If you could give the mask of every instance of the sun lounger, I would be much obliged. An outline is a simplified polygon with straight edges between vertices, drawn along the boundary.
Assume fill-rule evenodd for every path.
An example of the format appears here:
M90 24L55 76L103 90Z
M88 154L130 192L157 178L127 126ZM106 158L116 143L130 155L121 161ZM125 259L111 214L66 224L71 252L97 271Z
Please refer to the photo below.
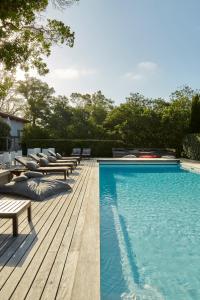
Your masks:
M75 160L79 163L80 163L81 157L80 155L76 156L74 156L64 157L60 155L61 157L62 158L58 159L56 153L52 152L54 151L48 150L49 154L56 158L60 161L61 160Z
M56 163L66 163L64 162L68 163L70 162L74 164L75 165L79 164L78 163L78 159L73 157L74 158L70 157L67 157L59 159L58 160L57 156L55 156L49 155L49 156L54 158L56 159ZM48 155L47 155L43 153L38 153L36 154L40 157L44 157L44 158L48 159Z
M69 172L70 168L68 167L39 167L35 170L38 172L42 172L43 174L52 173L62 173L64 174L64 178L66 181L66 177L69 176ZM16 157L15 160L19 163L23 165L28 168L27 165L27 160L22 157Z
M71 156L74 156L72 157L76 156L77 158L77 156L80 157L81 157L81 148L73 148L72 151Z
M49 162L48 160L48 164L47 167L64 167L66 166L70 168L72 172L73 168L74 170L75 165L74 163L69 161L67 162L64 161L60 162ZM29 154L30 159L31 158L39 164L40 162L40 157L35 154ZM42 158L49 159L45 157L44 157Z
M112 153L114 158L117 158L124 157L124 156L129 154L128 150L127 150L124 148L112 148Z
M56 157L56 163L63 163L67 162L65 163L71 162L75 164L76 166L77 164L77 159L71 157L64 159L58 159L57 157L53 156L55 159ZM39 157L48 159L48 155L47 155L41 152L36 154L38 155L36 156L40 156ZM49 155L50 156L52 157L52 155Z
M81 154L83 158L89 158L91 155L91 148L83 148L82 150L82 154Z

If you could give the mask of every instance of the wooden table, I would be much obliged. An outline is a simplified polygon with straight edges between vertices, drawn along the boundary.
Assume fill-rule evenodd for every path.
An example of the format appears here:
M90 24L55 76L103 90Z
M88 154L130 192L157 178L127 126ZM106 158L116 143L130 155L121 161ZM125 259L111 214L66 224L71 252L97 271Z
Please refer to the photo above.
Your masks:
M18 216L27 209L28 217L28 221L31 222L31 201L29 200L0 200L0 218L8 218L12 219L13 223L13 236L17 236L18 234Z

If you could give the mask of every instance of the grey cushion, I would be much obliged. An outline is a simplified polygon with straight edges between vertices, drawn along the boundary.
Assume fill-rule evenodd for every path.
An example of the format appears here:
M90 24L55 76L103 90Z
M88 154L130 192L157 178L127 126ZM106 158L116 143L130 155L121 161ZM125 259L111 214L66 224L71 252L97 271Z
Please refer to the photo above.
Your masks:
M71 189L71 188L67 183L57 180L46 179L45 177L39 178L32 178L25 181L18 182L14 182L12 181L9 183L4 185L0 185L0 193L17 195L29 198L33 200L41 201L47 198L62 192L64 192Z
M48 152L49 152L51 156L56 157L56 153L52 152L54 151L48 150Z
M42 173L34 171L28 171L23 174L29 178L43 177L44 175Z
M36 162L32 161L28 161L27 164L27 168L30 170L34 170L32 171L36 170L38 170L36 169L40 167L39 166Z
M48 156L48 158L49 162L53 162L53 163L57 161L57 159L56 158L52 156Z
M48 166L49 162L46 158L40 158L39 163L41 167L45 167Z
M62 156L58 153L56 153L56 157L59 159L62 159Z
M21 176L14 177L12 180L12 181L17 182L28 180L28 177L25 175L19 175Z

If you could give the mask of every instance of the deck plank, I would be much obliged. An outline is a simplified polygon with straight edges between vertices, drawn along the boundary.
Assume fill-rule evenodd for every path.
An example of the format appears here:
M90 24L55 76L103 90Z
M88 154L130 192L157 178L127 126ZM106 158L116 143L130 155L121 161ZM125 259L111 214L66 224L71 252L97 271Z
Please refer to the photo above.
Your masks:
M30 227L27 223L27 217L24 212L19 218L19 235L16 239L11 237L11 223L8 221L1 223L0 230L0 300L17 299L67 299L76 299L99 300L100 296L100 287L99 283L100 271L99 246L99 218L98 187L97 165L95 160L88 160L78 166L70 176L72 192L61 193L55 197L42 202L32 202L32 223ZM90 292L86 292L84 298L81 298L83 293L83 279L79 280L81 275L88 270L89 277L85 285L89 285ZM94 256L95 266L88 268L88 264L91 259L84 260L88 254ZM57 174L53 174L50 178L57 178ZM0 201L6 198L0 196ZM90 244L86 248L86 242ZM92 231L90 226L93 226ZM79 294L81 297L77 298Z
M77 300L100 299L100 292L99 294L100 286L100 243L99 220L99 177L98 168L97 163L92 171L90 178L90 183L91 187L88 202L87 210L85 216L86 217L83 230L79 257L78 259L75 277L72 294L70 298L72 300ZM91 278L93 278L92 284L94 288L91 288ZM59 298L60 300L63 298Z
M86 216L89 202L93 203L92 198L92 189L95 193L95 188L96 184L91 180L95 173L91 172L90 176L87 190L84 196L84 204L80 213L79 217L73 238L69 251L66 263L63 272L61 280L57 293L56 299L72 299L72 292L75 280L76 274L76 270L80 253L81 252L83 231L89 229L85 227ZM88 275L88 269L85 269L85 275L86 276L82 277L82 282L78 288L77 292L78 294L77 296L80 300L82 296L80 292L82 288L82 284L85 285L85 279ZM97 282L98 287L99 286L98 279L99 277L97 276L100 272L99 268L96 274L97 275L90 278L90 285L89 289L91 290L91 278L93 278L92 282L93 288ZM90 247L93 248L96 243L97 237L99 236L95 235L95 240L90 240ZM96 298L92 294L91 298L88 298L88 293L85 288L84 293L86 298L84 299L99 299L98 297ZM98 230L99 226L97 226L96 234L98 234ZM93 264L92 268L97 268ZM89 218L93 217L90 213ZM95 221L98 222L98 216ZM87 267L85 263L83 268ZM94 285L94 280L96 283ZM98 205L98 201L96 204Z

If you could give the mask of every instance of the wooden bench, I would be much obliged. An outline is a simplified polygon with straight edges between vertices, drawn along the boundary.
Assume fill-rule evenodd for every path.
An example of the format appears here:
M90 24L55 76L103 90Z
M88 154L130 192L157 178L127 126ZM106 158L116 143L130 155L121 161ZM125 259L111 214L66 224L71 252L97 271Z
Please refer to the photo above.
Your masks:
M13 225L13 236L17 236L18 234L18 216L27 209L28 217L28 221L31 222L31 201L29 200L0 200L0 218L7 218L12 219Z

